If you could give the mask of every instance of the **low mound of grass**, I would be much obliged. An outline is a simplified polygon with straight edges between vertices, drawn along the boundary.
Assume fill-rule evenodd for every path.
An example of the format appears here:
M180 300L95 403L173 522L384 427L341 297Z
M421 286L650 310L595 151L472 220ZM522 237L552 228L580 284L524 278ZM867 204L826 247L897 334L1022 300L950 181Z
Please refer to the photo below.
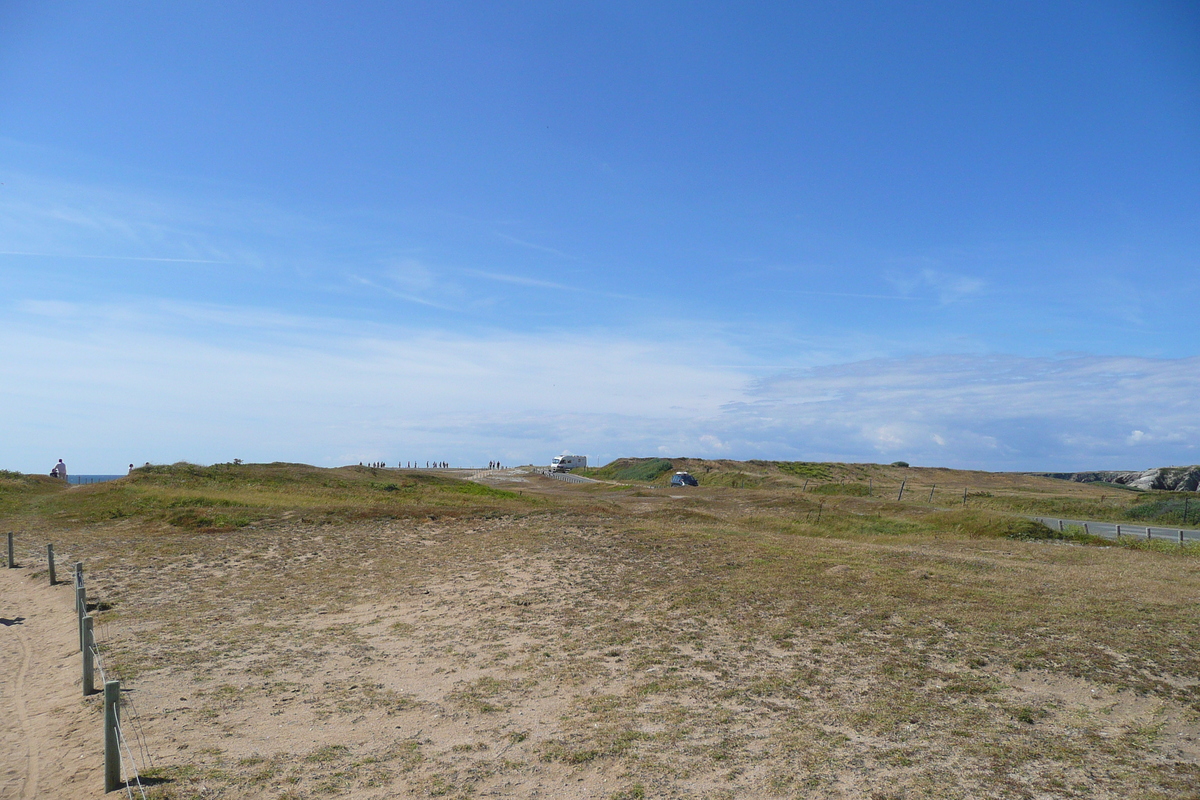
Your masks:
M604 467L578 471L586 476L602 479L637 482L652 482L661 476L675 469L672 461L660 458L641 459L637 458L622 458L614 461Z
M702 486L721 486L735 488L763 488L761 487L774 484L762 476L735 470L731 471L691 472Z
M1087 535L1080 529L1069 528L1065 531L1055 530L1040 522L1028 518L975 509L966 509L934 513L924 517L925 522L944 531L973 538L1005 538L1024 541L1071 541L1081 543L1111 545L1115 543L1101 537Z
M782 472L799 477L820 480L829 480L832 476L828 464L809 462L763 462L773 465Z
M871 494L869 485L858 483L829 483L810 489L811 493L826 495L835 495L865 497Z
M462 480L435 475L398 473L363 467L326 469L299 464L219 464L208 466L180 463L142 467L125 479L68 489L59 482L55 491L30 494L9 505L7 512L13 516L38 517L57 524L101 523L114 520L131 520L196 530L229 530L280 517L333 522L372 518L507 513L529 508L534 502L513 493Z
M671 523L721 523L721 518L712 514L692 509L680 508L668 508L651 511L637 516L641 520L656 520Z
M56 493L66 488L66 484L58 479L40 475L29 475L7 470L0 470L0 518L15 512L38 497Z
M990 492L969 492L969 502L972 506L991 510L1068 519L1139 522L1164 525L1183 525L1186 499L1188 525L1200 525L1200 494L1167 492L1139 493L1115 491L1091 497L1038 496L1020 494L998 494Z
M1200 493L1156 493L1138 497L1135 505L1128 509L1126 515L1129 519L1159 524L1200 525Z

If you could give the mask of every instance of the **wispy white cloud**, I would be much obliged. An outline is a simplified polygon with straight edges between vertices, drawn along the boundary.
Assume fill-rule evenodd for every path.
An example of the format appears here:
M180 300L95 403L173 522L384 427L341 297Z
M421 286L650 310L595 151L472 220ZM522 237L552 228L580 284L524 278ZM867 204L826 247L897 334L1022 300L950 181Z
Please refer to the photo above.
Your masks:
M124 261L176 263L231 264L235 262L223 260L182 258L133 256L82 254L40 253L5 251L0 251L0 256L32 257L62 259L61 258Z
M573 256L555 248L550 247L526 241L510 235L502 233L495 234L503 240L522 247L551 254L566 259L577 260L577 256Z
M565 448L602 458L646 454L911 462L994 469L1131 468L1200 460L1200 424L1195 420L1194 401L1200 394L1200 359L1154 359L1081 355L1059 358L964 355L859 361L784 372L755 380L752 358L718 338L675 338L579 331L550 337L507 333L464 334L287 314L264 309L166 303L101 306L30 300L0 314L0 418L12 421L0 442L0 467L34 469L48 450L92 460L88 471L107 471L117 464L150 460L292 459L325 464L403 458L541 460Z
M407 302L451 312L459 312L461 308L442 301L429 298L428 294L457 294L455 287L434 281L431 272L410 267L390 271L384 279L398 284L404 288L399 289L386 285L382 281L351 274L350 279L353 283Z
M916 294L932 292L941 304L947 305L982 294L986 287L986 283L982 278L925 267L913 272L894 272L887 276L887 280L904 296L912 296Z
M790 290L790 294L797 294L823 296L868 299L895 300L902 301L913 301L919 299L911 296L891 294L892 295L861 293L820 291L816 290Z
M118 309L28 304L0 321L0 384L19 388L0 397L0 414L22 423L0 442L0 457L11 467L30 469L42 449L69 450L107 461L263 459L283 458L328 463L436 454L457 460L485 452L511 460L531 459L569 447L609 455L674 438L693 419L717 416L722 403L742 396L745 374L711 366L712 360L734 360L719 341L705 347L679 346L621 337L566 334L553 337L501 334L472 336L321 319L298 328L294 319L261 311L211 308L148 310L140 304L123 317ZM212 325L229 325L232 335L212 336Z
M554 282L520 276L497 273L471 269L463 269L462 272L469 275L493 281L537 288L545 288L566 291L580 291L577 288Z
M754 401L728 405L728 425L745 429L747 438L764 439L770 431L781 448L802 444L818 455L837 455L873 460L905 457L908 461L1016 469L1139 466L1143 458L1200 460L1200 422L1194 415L1194 398L1200 396L1200 358L1180 359L1086 356L1059 358L1024 358L1012 356L940 356L904 359L882 359L811 369L761 380L751 391ZM1153 440L1158 457L1146 448L1129 449Z

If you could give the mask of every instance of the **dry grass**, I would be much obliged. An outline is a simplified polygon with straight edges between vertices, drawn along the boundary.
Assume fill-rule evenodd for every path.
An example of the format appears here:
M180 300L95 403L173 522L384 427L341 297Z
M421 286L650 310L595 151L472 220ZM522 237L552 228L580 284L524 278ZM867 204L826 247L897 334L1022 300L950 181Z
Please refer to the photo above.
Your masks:
M952 511L867 497L711 487L689 492L572 486L526 476L502 486L525 493L463 494L447 484L365 520L327 513L324 524L279 517L224 531L167 528L158 514L65 528L55 505L46 523L23 515L33 559L38 536L52 536L64 559L84 559L98 597L112 604L99 629L116 667L133 680L164 782L153 789L161 797L579 797L1193 798L1200 783L1200 608L1200 560L1188 552L1044 544L1004 538L1012 518L985 510ZM275 510L304 505L298 500L243 505Z

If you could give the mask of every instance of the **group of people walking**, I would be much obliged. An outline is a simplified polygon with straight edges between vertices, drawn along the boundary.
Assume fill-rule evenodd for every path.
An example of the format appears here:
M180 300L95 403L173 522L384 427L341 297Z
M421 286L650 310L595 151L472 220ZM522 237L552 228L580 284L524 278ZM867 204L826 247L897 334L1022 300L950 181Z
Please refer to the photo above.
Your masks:
M450 469L450 464L446 461L425 461L425 469ZM402 464L398 462L396 468L413 469L421 469L419 462L413 461L407 461ZM366 463L360 462L360 466L366 466L372 468L386 468L386 462L374 462ZM503 468L499 460L488 461L488 469L501 469ZM64 478L65 476L65 466L64 468Z
M57 464L52 469L49 475L67 481L67 470L63 460L59 459ZM425 468L450 469L449 462L443 461L434 462L426 461ZM374 468L386 468L386 462L371 462L365 465L361 461L359 465ZM503 469L501 464L498 460L488 461L488 469ZM407 461L404 468L413 469L420 468L419 463L414 461ZM132 473L134 467L131 463L128 470ZM400 468L399 461L396 468Z

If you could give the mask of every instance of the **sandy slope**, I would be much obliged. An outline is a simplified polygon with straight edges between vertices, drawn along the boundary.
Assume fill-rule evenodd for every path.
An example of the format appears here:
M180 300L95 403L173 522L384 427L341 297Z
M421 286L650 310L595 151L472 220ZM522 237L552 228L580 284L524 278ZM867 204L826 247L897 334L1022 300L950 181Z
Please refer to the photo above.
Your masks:
M94 701L85 701L81 694L80 659L70 585L48 586L44 576L38 583L31 579L29 569L0 569L0 720L0 797L21 800L52 797L90 798L103 796L101 721Z

